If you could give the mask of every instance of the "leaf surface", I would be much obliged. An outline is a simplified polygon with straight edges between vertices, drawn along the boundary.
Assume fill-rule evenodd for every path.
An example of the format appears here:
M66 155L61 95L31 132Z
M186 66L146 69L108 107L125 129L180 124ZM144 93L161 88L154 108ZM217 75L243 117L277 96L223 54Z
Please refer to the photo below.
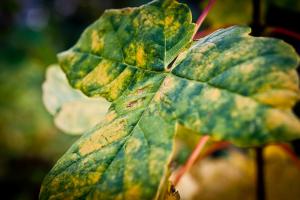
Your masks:
M191 23L191 14L188 7L173 0L154 1L138 8L129 8L118 10L108 10L102 15L100 19L86 29L77 43L74 47L58 56L61 65L72 85L80 89L89 96L101 95L111 101L117 99L127 88L130 82L134 80L135 74L141 69L150 71L163 72L182 49L190 42L194 29L194 24Z
M165 90L163 97L164 101L172 102L171 106L166 109L166 104L162 104L162 112L166 111L165 116L171 115L182 125L200 133L210 134L214 139L227 140L239 146L253 146L275 141L284 141L299 137L300 123L296 116L290 110L299 99L298 77L295 69L298 65L299 59L293 48L282 41L277 39L249 36L250 28L233 26L229 28L220 30L198 41L188 50L179 56L172 71L173 76L168 76L169 86ZM176 92L180 90L180 96Z
M248 35L250 31L247 27L234 27L220 30L196 42L190 43L194 26L191 22L191 14L187 7L174 1L155 1L142 7L108 11L84 32L77 44L69 50L59 55L60 63L68 77L71 84L91 96L102 96L113 102L104 120L92 130L82 136L57 163L45 179L40 194L41 199L152 199L157 197L157 192L166 175L167 165L170 161L173 148L173 140L176 127L179 124L202 135L208 134L219 140L228 140L237 145L244 146L260 145L273 141L291 140L300 136L300 123L290 110L299 97L298 80L295 70L299 61L296 53L290 46L279 40L264 38L255 38ZM170 71L168 65L177 55L178 56Z

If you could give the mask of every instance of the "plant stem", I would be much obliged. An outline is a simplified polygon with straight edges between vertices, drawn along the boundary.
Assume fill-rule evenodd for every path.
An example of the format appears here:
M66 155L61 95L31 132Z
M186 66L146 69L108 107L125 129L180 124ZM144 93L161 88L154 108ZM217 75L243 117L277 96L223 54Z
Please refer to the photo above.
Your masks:
M209 147L206 150L201 156L200 154L196 160L196 162L198 162L203 159L212 154L218 151L223 150L227 148L231 145L230 143L225 141L220 141L222 142L218 142L213 144Z
M260 35L262 31L261 16L261 1L259 0L252 0L253 11L252 14L252 26L253 32L252 30L252 35L257 36L259 36Z
M196 35L199 29L209 12L216 0L209 0L208 4L201 14L198 18L196 22L196 24L195 28L192 38L194 40L198 39ZM169 71L173 70L172 69L173 63L175 62L178 56L169 64L169 66L165 68Z
M263 151L263 147L257 147L255 148L256 154L256 194L257 200L265 200L265 187L264 182L265 184L264 177L264 166Z
M265 190L264 171L264 166L263 151L263 147L257 147L255 148L256 154L256 194L257 200L265 200ZM253 11L252 14L252 35L257 36L261 35L262 30L261 17L261 1L259 0L252 0Z
M260 25L260 14L261 16L260 12L261 14L260 10L261 12L260 0L252 0L253 10L253 17L252 15L253 23L259 25Z
M294 163L296 167L300 170L300 160L297 155L296 155L291 147L287 144L277 144L277 146L278 146L288 154L291 159Z
M196 22L196 24L195 31L193 35L193 40L195 36L203 22L208 14L212 7L216 1L217 0L209 0L208 4L202 12L200 16L198 18Z
M272 33L276 33L280 34L285 35L294 39L299 40L300 40L300 34L296 32L289 30L285 28L279 27L270 27L266 29L268 30L267 31Z
M196 41L197 37L196 35L199 29L209 12L213 5L216 1L217 0L209 0L208 4L205 8L201 14L198 18L196 22L196 23L195 29L193 35L192 37L194 41L195 39ZM169 71L173 70L172 69L173 63L175 62L178 56L169 64L169 66L165 68Z
M209 138L210 137L206 135L201 138L190 156L187 161L184 165L184 166L180 168L176 176L175 175L174 185L176 186L180 180L183 175L191 168L197 159L199 155L203 149L203 148L207 142Z

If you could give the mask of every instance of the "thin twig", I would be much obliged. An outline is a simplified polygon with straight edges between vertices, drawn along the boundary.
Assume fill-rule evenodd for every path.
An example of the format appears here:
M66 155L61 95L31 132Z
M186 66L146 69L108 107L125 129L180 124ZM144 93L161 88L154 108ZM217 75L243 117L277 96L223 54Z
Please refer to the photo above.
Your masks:
M208 35L214 31L216 29L207 29L196 33L194 37L193 36L193 40L199 40L199 39Z
M267 30L267 32L276 33L280 34L285 35L294 39L299 40L300 40L300 34L296 32L292 31L282 27L268 27Z
M217 0L209 0L208 4L202 12L200 16L198 18L196 22L196 25L195 30L193 35L193 39L194 38L200 27L207 16L212 7L216 1Z
M278 146L288 154L291 159L294 163L296 167L300 170L300 160L297 155L296 155L291 147L287 144L276 144L276 146Z
M210 137L206 135L201 138L190 156L187 161L184 165L185 166L181 167L175 177L174 184L176 186L180 180L183 175L191 168L197 159L199 155L203 149L203 148L207 142L209 138Z
M197 159L196 158L196 162L198 162L203 159L216 152L227 148L231 145L229 142L225 141L220 141L222 142L218 142L213 144L209 147L207 148L203 154L199 155Z
M196 40L197 39L196 35L200 27L208 14L216 0L209 0L208 4L201 14L198 18L196 22L196 26L193 34L193 40ZM172 71L173 64L176 60L179 57L177 56L166 68L167 71Z

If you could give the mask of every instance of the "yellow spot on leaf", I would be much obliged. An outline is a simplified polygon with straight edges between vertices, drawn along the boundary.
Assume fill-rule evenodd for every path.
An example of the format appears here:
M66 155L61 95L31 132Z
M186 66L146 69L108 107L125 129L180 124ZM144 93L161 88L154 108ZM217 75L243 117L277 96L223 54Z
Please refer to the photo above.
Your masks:
M81 146L80 150L80 154L84 156L85 155L90 153L99 149L103 146L103 144L91 141L92 140L88 140Z
M114 111L109 112L105 117L105 121L107 122L110 122L114 120L117 116L116 112Z
M98 182L100 178L100 176L101 174L98 172L92 172L91 174L91 171L88 175L88 184L94 184Z
M210 101L218 101L221 95L221 93L219 89L208 89L210 90L206 90L204 94L205 99L209 100Z
M283 149L278 146L274 145L269 145L264 149L264 153L267 158L270 158L275 157L277 160L279 156L281 158L284 159L288 159L288 158L287 154L283 151Z
M141 194L143 190L139 185L134 185L132 186L126 191L125 196L126 196L125 199L140 199L141 195Z
M138 46L137 49L136 57L136 61L138 66L144 66L145 64L145 54L143 46Z
M139 22L138 18L134 18L133 22L132 23L134 28L138 28L139 26Z
M165 34L166 38L168 38L176 36L177 33L180 29L181 25L178 21L174 21L173 23L168 26L165 27Z
M250 99L242 97L236 97L235 100L235 104L237 108L237 109L241 110L245 110L243 109L249 108L249 106L251 106L254 102Z
M240 70L242 74L243 73L245 75L249 74L255 70L255 65L251 63L251 64L246 65L242 66Z
M166 26L170 26L173 22L174 18L173 16L167 16L165 19L165 24Z
M286 90L270 90L263 93L258 93L252 97L264 104L265 104L278 107L279 108L287 109L292 107L298 101L300 97L299 93L296 93L292 91Z
M255 112L254 112L257 107L257 103L253 100L247 97L248 98L240 96L236 96L234 100L235 106L235 108L231 111L231 115L234 117L239 116L241 112L246 116L249 117L255 115Z
M168 92L173 90L175 85L174 80L173 78L168 76L169 77L166 77L162 84L160 88L155 95L153 99L154 99L154 101L160 102L163 97L164 97L167 92L168 94Z
M97 84L101 86L105 85L110 82L113 78L113 76L112 75L108 73L109 69L113 67L113 63L110 61L106 60L102 60L94 69L94 70L87 75L82 81L82 84L86 86L88 86L92 84Z
M66 52L62 54L61 55L65 58L63 59L67 60L70 64L71 65L75 64L76 60L76 55L77 57L76 53L75 53L72 51L68 51Z
M119 140L124 137L128 134L126 130L125 131L125 126L126 120L124 119L119 119L108 125L103 127L100 129L94 132L92 136L84 141L80 146L79 144L80 149L79 150L80 154L83 156L90 153L102 148L102 147L115 141Z
M119 95L124 87L126 87L126 81L130 79L131 79L132 76L134 72L130 69L127 67L118 77L118 78L113 81L109 86L110 86L109 89L110 95L112 99L116 99Z
M287 71L289 72L279 71L273 72L267 75L267 78L271 80L277 80L271 82L269 81L265 84L259 89L259 92L263 92L265 91L274 89L275 85L277 89L284 89L291 90L297 92L299 92L299 81L297 76L297 72L294 70Z
M133 138L131 138L129 142L128 140L128 142L125 149L126 149L126 153L131 153L140 149L142 144L142 143L139 139Z
M266 117L266 127L270 130L272 130L278 128L288 128L290 133L300 135L300 123L293 113L290 111L286 111L280 110L270 109L267 114Z
M94 30L93 32L92 30L92 36L91 34L92 38L91 37L92 41L92 46L91 44L92 49L94 52L98 52L103 49L104 45L104 39L103 37L99 37L99 36L98 32Z

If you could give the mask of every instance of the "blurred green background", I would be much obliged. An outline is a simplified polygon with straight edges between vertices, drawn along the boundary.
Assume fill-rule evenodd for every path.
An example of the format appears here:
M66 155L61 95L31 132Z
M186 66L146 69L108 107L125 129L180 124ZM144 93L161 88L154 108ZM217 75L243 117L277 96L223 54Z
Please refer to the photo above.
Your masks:
M47 66L56 62L56 53L66 49L73 45L84 28L97 19L105 9L140 5L149 1L146 0L55 0L0 0L0 7L0 185L1 199L37 199L41 182L43 178L56 161L77 138L62 133L54 127L52 117L46 111L42 103L42 95L41 86L44 79ZM261 1L261 20L258 28L261 34L281 38L293 45L299 53L300 47L299 39L300 27L300 1L294 0ZM254 25L252 18L253 9L251 0L238 1L230 0L218 0L201 29L210 32L218 28L236 24L243 24ZM188 3L193 13L194 21L208 1L199 0L193 1L181 1ZM295 112L299 114L299 104L295 108ZM294 145L299 147L299 142L295 141Z

